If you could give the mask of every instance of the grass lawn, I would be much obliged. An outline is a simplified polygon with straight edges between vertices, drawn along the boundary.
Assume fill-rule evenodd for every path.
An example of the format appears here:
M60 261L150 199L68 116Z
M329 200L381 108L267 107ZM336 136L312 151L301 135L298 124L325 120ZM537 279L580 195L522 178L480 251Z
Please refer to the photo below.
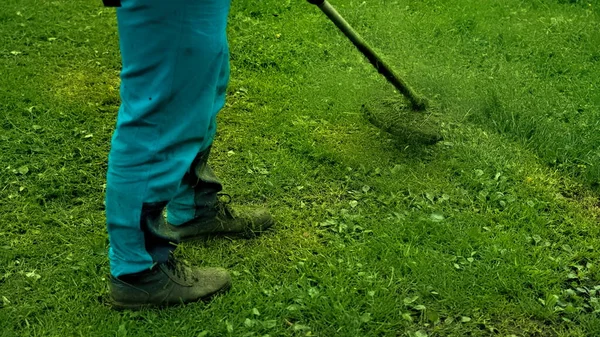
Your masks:
M0 11L0 336L600 336L600 131L600 4L595 0L407 0L331 1L339 10L414 88L434 101L431 118L443 140L432 146L382 131L368 122L365 110L391 115L399 94L381 78L317 8L299 0L234 1L230 17L232 75L227 106L221 113L212 163L237 204L268 204L279 225L271 232L252 240L221 238L181 245L176 254L197 265L229 267L235 280L231 292L212 301L164 310L114 312L107 304L108 259L103 204L107 152L117 113L120 62L114 9L102 8L100 0L3 0Z

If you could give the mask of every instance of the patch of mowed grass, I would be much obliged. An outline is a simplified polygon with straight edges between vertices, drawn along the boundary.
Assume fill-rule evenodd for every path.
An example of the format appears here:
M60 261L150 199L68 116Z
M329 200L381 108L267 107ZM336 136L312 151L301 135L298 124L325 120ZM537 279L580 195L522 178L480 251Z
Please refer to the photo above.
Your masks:
M444 112L457 118L472 121L525 144L549 165L575 177L588 186L597 187L600 178L598 146L600 142L597 129L600 106L598 62L600 39L598 33L600 8L594 1L433 1L419 2L398 1L368 2L360 6L340 5L369 40L386 54L390 60L406 73L407 81L447 108Z
M427 24L440 24L473 10L472 4L448 3L442 16L440 2L382 2L338 4L341 10L373 44L384 51L413 84L436 100L444 112L440 129L445 141L430 147L404 143L370 125L361 115L361 105L396 95L316 9L302 2L234 2L231 17L232 80L228 104L222 114L212 163L236 202L268 204L279 223L274 231L253 240L215 239L181 246L177 254L195 264L229 267L235 282L231 292L210 302L169 309L118 313L106 306L106 239L102 201L107 152L118 103L118 54L113 11L88 2L7 1L0 11L0 34L9 37L2 50L0 88L8 94L0 100L2 116L0 215L2 242L0 249L0 319L3 335L28 335L351 336L510 336L594 336L599 334L597 287L600 282L596 196L539 160L530 147L477 127L479 122L468 109L488 99L464 88L478 88L478 71L471 72L471 80L457 81L461 63L470 59L460 43L440 54L429 45L449 46L447 35L434 36ZM474 7L491 20L500 16L497 11ZM555 8L538 1L539 13L551 13ZM512 84L505 76L497 78L499 87ZM500 103L508 98L497 93Z

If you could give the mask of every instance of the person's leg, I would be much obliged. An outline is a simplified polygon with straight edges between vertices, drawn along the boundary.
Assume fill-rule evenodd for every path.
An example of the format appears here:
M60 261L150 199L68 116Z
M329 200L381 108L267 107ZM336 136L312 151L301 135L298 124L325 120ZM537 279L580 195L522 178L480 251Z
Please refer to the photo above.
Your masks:
M210 152L210 146L198 153L185 177L182 181L176 194L168 205L168 223L176 225L180 225L189 221L206 211L214 207L217 200L217 193L222 190L222 185L208 164L208 159ZM211 113L212 121L216 129L216 117L218 112L222 109L225 104L227 87L229 82L230 72L229 55L227 43L225 40L225 54L219 68L216 68L218 75L216 79L216 89Z
M263 208L237 208L238 213L224 206L218 199L218 194L222 189L222 185L208 163L210 152L210 146L197 154L189 170L186 174L176 194L167 207L167 214L168 224L155 232L159 233L167 232L183 241L203 237L212 234L229 234L233 233L250 234L261 232L272 226L274 222L267 210ZM225 105L225 98L230 72L229 61L228 57L223 59L217 80L217 88L212 112L214 121L218 112Z
M149 270L157 263L167 263L169 249L168 238L161 238L148 229L149 223L161 221L162 210L175 195L196 154L209 147L215 134L215 97L220 95L219 77L221 65L228 56L225 30L229 6L229 0L124 0L117 12L123 68L121 75L121 105L109 155L106 197L106 215L110 244L109 257L112 277L117 278Z

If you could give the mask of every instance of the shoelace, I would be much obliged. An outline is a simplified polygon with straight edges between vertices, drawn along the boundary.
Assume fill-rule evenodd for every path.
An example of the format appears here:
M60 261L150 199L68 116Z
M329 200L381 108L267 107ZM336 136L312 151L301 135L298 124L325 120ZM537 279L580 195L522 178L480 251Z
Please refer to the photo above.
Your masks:
M178 278L185 280L183 281L187 281L188 276L183 263L176 258L175 258L173 254L171 253L166 263L165 263L167 268Z

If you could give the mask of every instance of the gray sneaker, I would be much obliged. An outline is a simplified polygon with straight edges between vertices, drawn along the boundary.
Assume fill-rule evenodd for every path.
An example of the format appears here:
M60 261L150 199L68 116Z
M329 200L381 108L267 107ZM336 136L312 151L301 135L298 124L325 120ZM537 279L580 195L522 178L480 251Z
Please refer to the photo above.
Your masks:
M242 206L230 207L229 201L218 200L215 206L212 210L185 223L177 226L169 224L165 222L158 223L157 233L163 236L171 238L176 238L178 242L181 242L205 238L209 236L230 234L251 237L264 232L274 224L274 220L267 209L260 207ZM222 194L221 197L229 195Z
M231 277L225 269L219 268L207 268L189 267L172 256L167 262L157 264L150 270L135 274L127 275L117 278L110 276L111 303L114 309L120 310L127 309L135 310L150 307L162 307L209 299L213 296L230 288L231 284Z

